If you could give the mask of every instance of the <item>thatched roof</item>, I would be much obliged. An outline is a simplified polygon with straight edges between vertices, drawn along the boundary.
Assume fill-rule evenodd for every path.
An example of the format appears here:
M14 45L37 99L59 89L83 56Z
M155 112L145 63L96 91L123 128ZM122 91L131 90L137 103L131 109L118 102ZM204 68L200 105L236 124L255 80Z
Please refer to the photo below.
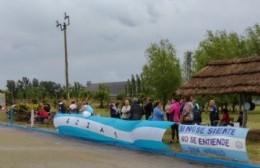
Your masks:
M177 90L177 94L182 95L198 95L215 94L238 93L243 93L260 94L260 56L256 56L252 57L248 57L239 59L227 60L223 60L211 62L202 69L185 84L181 88Z

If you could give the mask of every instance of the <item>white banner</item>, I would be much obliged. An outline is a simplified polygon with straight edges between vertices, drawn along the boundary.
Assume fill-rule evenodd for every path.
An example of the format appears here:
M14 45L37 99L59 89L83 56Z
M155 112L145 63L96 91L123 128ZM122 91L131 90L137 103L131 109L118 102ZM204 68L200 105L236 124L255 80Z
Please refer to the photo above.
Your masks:
M179 137L182 149L188 152L206 154L213 155L233 159L237 160L248 161L248 156L247 156L245 139L248 131L249 130L245 128L229 127L212 127L208 126L190 125L182 125L182 123L179 127Z

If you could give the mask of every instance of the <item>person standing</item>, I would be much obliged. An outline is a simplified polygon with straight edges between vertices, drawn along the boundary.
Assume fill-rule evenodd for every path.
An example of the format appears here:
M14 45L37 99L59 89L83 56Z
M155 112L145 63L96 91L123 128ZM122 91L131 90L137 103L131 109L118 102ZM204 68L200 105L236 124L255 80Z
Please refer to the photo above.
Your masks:
M180 104L180 115L182 115L183 109L186 103L186 102L185 98L181 98L179 102Z
M173 102L172 101L168 101L165 107L166 117L167 121L171 121L170 116L170 115L169 111L171 107L173 104L172 105Z
M70 105L69 107L71 115L72 114L77 114L78 112L78 107L75 100L73 100Z
M137 98L134 98L130 108L130 115L129 119L132 120L141 120L141 119L143 115L143 109L140 105Z
M121 118L125 120L128 120L130 115L130 109L129 100L125 100L124 104L121 110L122 115Z
M240 111L239 116L237 120L237 123L238 121L240 128L242 126L243 120L243 111Z
M169 110L170 120L171 121L175 122L174 123L171 127L172 131L172 140L171 138L170 142L173 143L175 139L175 134L176 136L176 142L180 141L179 140L179 134L178 129L179 125L180 109L180 102L179 104L178 99L176 96L174 99L173 97L172 103Z
M210 120L211 126L217 126L217 125L219 121L219 115L217 105L216 107L215 102L214 100L210 100L209 105L210 103L210 115L209 113L210 117Z
M194 110L193 108L194 118L194 124L200 125L202 121L201 116L200 109L199 111L200 108L196 100L197 99L193 99L192 103L193 101Z
M94 110L93 109L87 101L85 101L84 100L83 105L80 109L79 111L82 112L86 111L92 114L91 115L92 117L94 114Z
M164 121L164 112L162 108L162 104L158 101L156 103L155 101L153 112L153 116L152 120L155 121Z
M66 113L66 111L64 103L61 101L59 103L59 113L63 113L62 114Z
M220 126L224 126L231 125L230 120L229 113L228 109L225 108L222 110L223 114L222 118L223 119L219 120L219 124Z
M153 109L153 104L150 98L149 97L146 99L146 103L144 107L144 112L146 119L147 121L150 116L151 116Z
M111 118L120 118L119 111L119 110L114 102L115 101L111 101L110 106L110 114Z
M183 119L182 124L191 125L193 124L194 116L193 110L194 106L193 108L193 102L192 104L191 99L189 95L187 98L186 96L185 102L185 106L184 104L183 110L181 115L183 116L181 116Z

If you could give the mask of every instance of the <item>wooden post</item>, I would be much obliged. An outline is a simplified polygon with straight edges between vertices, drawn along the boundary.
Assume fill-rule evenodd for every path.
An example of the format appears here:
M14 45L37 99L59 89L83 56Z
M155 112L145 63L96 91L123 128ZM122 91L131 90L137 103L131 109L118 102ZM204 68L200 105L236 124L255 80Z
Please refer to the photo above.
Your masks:
M34 110L32 108L31 113L31 127L34 127Z

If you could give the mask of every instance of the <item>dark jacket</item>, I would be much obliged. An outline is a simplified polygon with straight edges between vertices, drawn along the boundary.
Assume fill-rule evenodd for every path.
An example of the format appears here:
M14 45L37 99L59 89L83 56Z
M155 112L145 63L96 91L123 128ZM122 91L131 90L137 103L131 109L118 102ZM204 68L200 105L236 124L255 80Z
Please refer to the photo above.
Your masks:
M214 123L214 121L220 120L219 119L219 115L218 110L216 105L210 109L210 119L211 125L215 126L217 122Z
M196 103L194 106L193 115L194 113L194 123L199 125L202 121L201 116L201 115L198 104Z
M59 112L61 113L65 113L66 111L64 104L59 104Z
M144 111L143 111L145 115L146 119L147 121L150 116L151 116L153 109L153 104L150 100L144 107Z
M120 118L120 114L118 109L115 104L110 104L110 114L111 118Z
M143 113L143 108L137 103L133 103L131 106L130 111L130 115L129 119L132 120L141 120Z

